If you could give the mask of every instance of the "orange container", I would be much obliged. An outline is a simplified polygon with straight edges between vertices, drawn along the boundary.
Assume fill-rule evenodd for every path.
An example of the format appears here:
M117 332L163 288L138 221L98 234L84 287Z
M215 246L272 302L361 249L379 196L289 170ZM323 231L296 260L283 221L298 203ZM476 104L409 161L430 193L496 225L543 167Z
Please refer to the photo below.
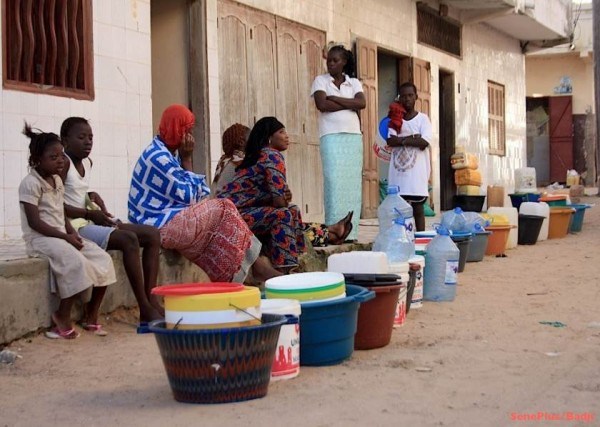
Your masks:
M567 207L550 207L550 213L549 222L548 239L563 238L567 235L572 214L575 212L575 209Z
M493 232L489 235L485 255L499 255L504 253L506 249L507 244L510 231L512 227L511 225L498 225L496 226L490 226L486 227L486 231L490 231Z

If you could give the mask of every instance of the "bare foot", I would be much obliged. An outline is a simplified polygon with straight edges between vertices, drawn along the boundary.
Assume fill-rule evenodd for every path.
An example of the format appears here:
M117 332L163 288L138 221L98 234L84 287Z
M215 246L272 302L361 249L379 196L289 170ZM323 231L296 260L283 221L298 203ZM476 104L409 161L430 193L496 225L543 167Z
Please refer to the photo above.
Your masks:
M164 314L162 314L153 306L149 304L148 306L139 308L140 316L140 322L149 322L155 320L159 320L164 318Z
M252 274L257 281L265 281L271 278L283 275L281 272L276 270L272 265L268 258L260 255L252 266Z
M162 316L164 317L165 314L164 307L161 305L159 297L155 295L150 295L148 298L149 302L154 309Z
M72 322L70 318L66 319L59 316L58 312L56 312L51 315L51 318L53 322L58 329L58 330L65 331L69 330L73 328L73 326Z

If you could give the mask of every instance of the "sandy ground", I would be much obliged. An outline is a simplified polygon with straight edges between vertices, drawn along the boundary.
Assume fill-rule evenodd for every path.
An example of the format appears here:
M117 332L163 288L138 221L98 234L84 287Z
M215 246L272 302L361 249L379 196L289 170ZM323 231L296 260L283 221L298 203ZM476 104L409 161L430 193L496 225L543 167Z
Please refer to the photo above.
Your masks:
M406 325L394 331L391 344L383 349L355 352L351 359L336 367L302 368L298 379L272 383L265 399L222 405L193 405L174 402L153 335L136 335L134 329L113 316L107 320L110 336L102 338L87 335L73 341L52 341L39 336L13 343L10 348L23 356L13 365L0 365L0 426L214 426L284 425L289 426L352 426L415 425L419 426L600 425L600 250L600 206L587 211L583 233L562 239L542 242L534 246L521 246L507 252L508 258L487 257L482 263L468 263L465 272L460 274L456 300L451 303L426 303L421 309L410 311ZM559 321L567 325L563 328L542 325L539 321ZM592 204L600 199L587 198ZM537 420L524 421L527 416Z

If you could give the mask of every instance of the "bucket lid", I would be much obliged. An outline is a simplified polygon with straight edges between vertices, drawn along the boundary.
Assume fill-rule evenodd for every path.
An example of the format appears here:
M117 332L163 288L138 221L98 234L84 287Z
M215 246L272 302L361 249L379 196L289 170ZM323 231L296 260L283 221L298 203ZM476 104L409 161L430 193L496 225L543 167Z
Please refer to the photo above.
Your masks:
M353 284L362 286L366 287L389 286L402 284L400 276L393 274L344 274L346 280L349 284Z
M295 290L308 290L328 286L343 286L344 282L344 277L341 273L333 272L307 272L303 273L298 273L275 277L267 280L265 283L266 290L273 289L286 290L290 291Z
M151 292L155 295L168 296L184 296L223 293L234 292L239 292L245 289L243 284L236 283L216 282L211 283L193 283L170 285L166 285L153 288Z

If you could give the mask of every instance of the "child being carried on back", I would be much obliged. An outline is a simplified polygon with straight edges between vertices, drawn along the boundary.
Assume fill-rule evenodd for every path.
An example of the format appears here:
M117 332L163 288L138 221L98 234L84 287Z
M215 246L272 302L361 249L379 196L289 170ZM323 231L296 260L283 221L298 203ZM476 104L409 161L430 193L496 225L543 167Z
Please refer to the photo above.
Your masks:
M85 323L97 325L98 311L108 285L117 281L112 261L109 255L95 244L80 237L65 218L64 209L64 189L60 174L64 166L64 156L62 143L55 133L35 133L27 123L23 132L31 141L29 147L30 155L29 160L30 172L22 181L19 187L19 198L21 210L21 224L27 252L31 256L48 258L56 287L52 286L52 292L58 291L61 300L58 308L52 315L53 329L45 333L48 338L76 339L80 334L72 327L71 312L73 302L89 287L94 286L91 299L86 308Z

